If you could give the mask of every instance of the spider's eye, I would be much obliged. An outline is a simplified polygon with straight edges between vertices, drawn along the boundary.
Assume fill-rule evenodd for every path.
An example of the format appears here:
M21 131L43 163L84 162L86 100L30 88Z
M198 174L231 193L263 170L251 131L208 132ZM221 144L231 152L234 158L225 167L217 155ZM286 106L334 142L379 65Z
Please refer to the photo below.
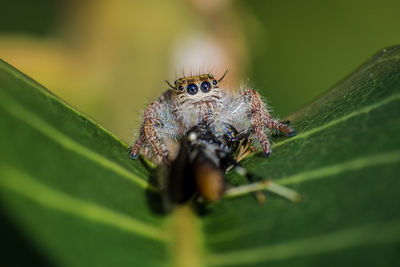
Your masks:
M179 91L183 91L184 89L185 88L181 85L179 85L178 88Z
M213 80L212 82L215 87L217 84L217 80Z
M187 88L187 92L191 95L195 95L198 91L198 86L195 84L192 83L188 85Z
M206 93L210 91L211 87L210 83L206 81L205 81L201 83L201 88L202 92Z

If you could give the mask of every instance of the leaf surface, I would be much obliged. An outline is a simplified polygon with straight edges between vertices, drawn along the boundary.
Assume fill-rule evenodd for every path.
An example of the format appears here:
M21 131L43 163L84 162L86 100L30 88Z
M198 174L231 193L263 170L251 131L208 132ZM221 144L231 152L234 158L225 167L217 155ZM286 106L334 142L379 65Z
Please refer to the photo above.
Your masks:
M155 189L149 184L150 174L140 163L129 159L127 146L100 126L62 101L38 84L5 63L0 63L0 189L2 232L9 231L11 238L3 250L9 257L3 257L3 262L12 261L13 245L22 243L32 245L25 249L26 256L33 251L51 265L76 266L163 266L167 265L198 266L344 266L395 266L398 257L400 238L399 192L400 142L400 47L392 47L377 54L348 77L316 101L291 116L292 124L298 135L291 138L274 138L273 153L268 159L256 155L245 160L244 165L254 173L296 190L306 198L300 203L292 203L273 195L267 195L267 204L259 205L252 194L226 199L210 208L207 213L190 216L182 210L167 216L155 211L160 201ZM236 174L228 174L228 180L236 186L247 182Z
M49 260L69 266L126 266L142 263L148 266L161 266L165 260L165 249L168 236L163 228L164 218L150 210L147 196L152 193L147 181L149 175L139 162L129 160L126 146L101 127L60 100L44 88L3 62L0 66L0 107L1 129L0 177L1 199L6 213L10 213L18 225L49 256ZM152 257L140 251L151 251Z
M207 248L210 254L209 263L215 266L265 266L269 264L275 266L341 266L345 265L392 266L396 264L400 237L400 216L398 211L400 200L400 181L399 176L400 162L400 47L393 47L382 51L316 101L292 116L293 127L298 134L294 137L274 141L272 156L268 160L256 156L246 160L245 167L261 176L272 179L279 184L287 186L302 194L306 200L298 205L270 195L265 205L257 205L251 195L219 203L203 221ZM244 182L233 175L232 180L237 183Z

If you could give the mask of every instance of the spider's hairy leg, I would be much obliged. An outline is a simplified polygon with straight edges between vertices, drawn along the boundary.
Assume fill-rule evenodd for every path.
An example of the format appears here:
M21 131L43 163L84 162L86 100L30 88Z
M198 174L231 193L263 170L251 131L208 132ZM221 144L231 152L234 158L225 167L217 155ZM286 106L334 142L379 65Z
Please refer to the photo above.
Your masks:
M259 94L254 89L245 90L241 95L250 106L249 108L249 112L251 115L251 123L254 129L254 134L259 141L266 156L269 156L271 152L270 143L267 136L264 131L264 127L271 129L275 129L284 133L289 136L293 136L295 134L294 130L289 127L285 124L280 122L272 117L270 113L268 112L265 104L262 100Z
M142 126L139 133L139 137L135 143L132 147L131 149L130 156L133 159L137 159L140 153L140 150L144 142L144 138L145 138L143 126Z
M163 125L161 118L164 107L163 102L162 104L160 100L153 102L148 106L144 112L144 119L139 135L138 139L132 148L131 155L132 158L137 158L139 154L141 149L146 143L151 147L152 157L148 154L151 153L147 150L144 150L146 157L151 158L156 164L160 163L169 164L168 153L167 147L164 142L164 139L160 130Z
M274 119L267 111L265 118L264 117L265 122L264 123L267 127L271 129L275 129L283 133L288 136L294 136L296 133L292 128L288 126L288 123L284 122L279 122L281 121Z
M268 156L271 154L270 143L267 136L264 131L264 124L265 114L268 114L266 107L259 94L253 89L242 91L241 98L242 96L249 105L249 109L251 118L251 124L253 128L254 134L260 143L265 155Z

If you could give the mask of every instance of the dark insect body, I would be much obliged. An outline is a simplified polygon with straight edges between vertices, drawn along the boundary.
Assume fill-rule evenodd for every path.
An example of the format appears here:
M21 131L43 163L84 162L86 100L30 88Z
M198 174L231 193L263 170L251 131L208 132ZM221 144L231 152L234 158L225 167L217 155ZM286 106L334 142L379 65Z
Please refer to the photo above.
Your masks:
M214 202L219 200L223 194L226 188L224 175L227 169L231 166L236 164L233 155L237 146L238 141L233 141L229 134L221 136L217 136L212 128L206 124L200 124L191 128L182 139L180 149L178 155L171 165L170 171L167 179L165 191L170 202L180 204L186 202L197 193L204 200L210 202ZM233 131L238 132L231 126L228 131Z

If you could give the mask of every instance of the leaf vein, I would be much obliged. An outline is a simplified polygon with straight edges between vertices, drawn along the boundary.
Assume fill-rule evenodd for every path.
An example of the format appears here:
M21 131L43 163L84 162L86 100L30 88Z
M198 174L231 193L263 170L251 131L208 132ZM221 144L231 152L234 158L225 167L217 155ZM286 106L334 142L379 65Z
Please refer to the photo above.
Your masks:
M352 112L337 119L331 121L325 124L307 131L300 133L295 136L276 143L272 145L272 148L275 148L293 141L300 139L306 138L316 133L326 129L342 122L344 122L359 115L368 113L375 109L379 108L393 101L400 100L400 94L395 94L383 100L373 104Z
M26 123L49 138L53 140L69 150L81 155L105 168L109 169L128 179L143 188L149 189L153 191L157 191L157 189L144 180L138 177L123 167L111 160L84 146L64 134L37 116L25 110L18 104L3 92L0 92L0 100L5 110L14 117Z
M34 80L7 63L0 58L0 65L4 70L12 75L16 78L28 84L36 89L48 97L56 101L63 106L73 113L82 118L88 121L105 132L111 137L123 146L128 147L124 142L108 130L94 121L90 118L71 106L67 103L58 97L46 88Z
M369 167L396 163L400 162L400 151L392 151L394 152L383 153L365 157L361 157L356 159L320 168L313 170L295 174L290 176L274 179L275 184L286 185L297 184L326 177L340 174L349 171L359 170L365 167ZM249 194L249 193L267 189L268 190L271 185L262 181L231 189L225 197L232 198Z
M368 167L391 164L400 162L400 151L393 151L391 152L378 154L371 156L361 157L356 159L343 162L329 166L309 171L278 179L275 182L282 185L298 184L303 182L322 178L324 177L336 175L348 171L352 171Z
M43 184L29 176L30 175L2 164L0 166L0 186L26 197L31 200L46 207L82 218L104 224L138 235L158 241L166 242L170 237L163 230L139 221L126 215L109 209L90 202L78 199Z
M323 235L312 237L306 239L293 241L281 244L272 245L249 249L245 249L222 253L209 254L207 259L209 264L215 266L253 264L263 262L285 260L303 256L314 255L363 246L386 244L396 242L400 240L400 221L396 220L391 222L370 224L338 231Z

